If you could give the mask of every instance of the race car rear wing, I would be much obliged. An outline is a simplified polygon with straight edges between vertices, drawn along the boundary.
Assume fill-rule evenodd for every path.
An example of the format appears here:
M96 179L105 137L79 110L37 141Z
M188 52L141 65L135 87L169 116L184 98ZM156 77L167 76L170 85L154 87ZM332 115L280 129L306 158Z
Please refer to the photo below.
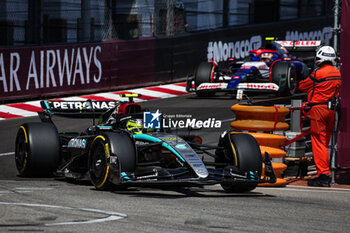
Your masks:
M309 52L314 51L323 44L322 41L318 40L310 41L277 41L277 40L273 42L279 44L284 47L289 51L311 51Z
M57 115L66 117L77 118L91 118L98 117L104 115L109 112L114 110L119 104L119 101L94 101L89 100L85 101L41 101L40 103L44 114L49 115Z
M82 101L42 101L40 102L43 112L38 114L39 116L43 114L49 116L56 115L73 118L94 118L96 117L110 115L117 107L121 107L121 111L120 114L125 114L129 112L137 111L141 111L141 107L137 106L130 106L133 105L139 105L135 103L133 98L137 98L141 97L141 94L133 93L128 93L126 94L120 94L120 97L128 98L128 101L94 101L90 100Z

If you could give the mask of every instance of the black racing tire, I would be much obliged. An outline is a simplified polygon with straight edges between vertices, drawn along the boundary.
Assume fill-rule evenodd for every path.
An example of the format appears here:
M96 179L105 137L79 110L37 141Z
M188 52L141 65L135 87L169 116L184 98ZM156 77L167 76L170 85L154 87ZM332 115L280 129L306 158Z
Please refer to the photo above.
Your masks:
M29 177L50 177L58 169L60 158L60 145L59 136L56 127L50 123L44 123L36 122L34 123L26 123L21 126L17 132L15 150L15 160L17 169L20 176Z
M198 86L203 83L210 83L211 81L211 76L214 71L215 68L212 62L201 62L197 68L195 72L194 80L195 82L195 88L197 89ZM197 96L202 97L207 97L214 96L215 94L215 92L211 91L210 92L206 91L196 91Z
M296 72L295 68L292 63L288 62L278 62L273 65L271 73L271 81L279 86L279 90L277 91L277 95L280 96L291 96L295 94L297 87L297 81Z
M124 189L125 187L120 182L121 172L134 172L136 168L137 156L135 144L129 135L123 132L115 132L113 133L106 133L96 136L90 147L88 158L88 169L91 182L97 190L107 190ZM113 165L110 161L114 161Z
M239 172L243 174L247 172L253 172L256 176L260 178L262 170L262 160L260 148L256 140L252 135L243 133L232 133L228 132L224 137L219 139L219 147L223 147L224 151L221 150L216 152L216 156L219 156L214 162L221 163L226 163L235 167L236 167ZM234 192L238 193L249 192L257 187L257 183L253 182L251 183L222 183L221 185L226 192Z

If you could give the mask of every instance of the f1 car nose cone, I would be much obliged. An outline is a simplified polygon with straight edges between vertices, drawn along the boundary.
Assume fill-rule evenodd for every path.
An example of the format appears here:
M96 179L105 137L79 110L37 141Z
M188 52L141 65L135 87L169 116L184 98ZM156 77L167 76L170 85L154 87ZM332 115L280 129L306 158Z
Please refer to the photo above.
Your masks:
M196 168L198 169L194 169L194 170L199 177L202 178L207 178L209 174L206 168Z

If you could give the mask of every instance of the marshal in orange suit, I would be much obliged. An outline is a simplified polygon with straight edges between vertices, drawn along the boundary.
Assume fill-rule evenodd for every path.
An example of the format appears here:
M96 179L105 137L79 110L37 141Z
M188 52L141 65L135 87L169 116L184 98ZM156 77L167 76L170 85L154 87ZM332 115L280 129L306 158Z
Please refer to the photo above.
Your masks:
M299 89L308 94L308 102L311 109L309 113L310 121L312 146L313 156L317 172L319 176L316 178L308 181L308 185L311 186L330 187L330 182L329 153L328 146L333 131L335 118L335 103L341 84L341 75L339 70L335 67L336 53L332 47L328 46L324 46L316 50L315 63L318 67L312 72L308 78L299 82Z

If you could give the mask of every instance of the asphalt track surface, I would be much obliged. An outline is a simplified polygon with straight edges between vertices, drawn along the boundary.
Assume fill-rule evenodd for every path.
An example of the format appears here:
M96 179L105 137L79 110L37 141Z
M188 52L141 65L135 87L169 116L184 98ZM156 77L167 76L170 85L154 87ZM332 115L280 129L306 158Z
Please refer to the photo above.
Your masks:
M314 188L291 186L280 188L266 188L260 187L249 193L241 194L230 194L223 192L219 185L199 187L137 188L131 188L125 191L116 191L112 192L96 191L88 182L70 183L52 178L23 178L17 176L13 154L15 142L15 136L19 126L24 122L39 121L36 117L0 121L0 232L349 232L350 226L350 189L328 188ZM234 116L229 107L236 102L231 96L221 95L217 98L199 99L190 95L181 97L145 102L142 106L152 109L157 109L166 114L179 114L190 115L194 118L203 119L213 118L223 121L221 129L199 130L192 132L199 135L204 139L204 143L215 145L221 132L229 128L229 124ZM80 131L91 124L91 120L56 119L56 124L61 131Z

